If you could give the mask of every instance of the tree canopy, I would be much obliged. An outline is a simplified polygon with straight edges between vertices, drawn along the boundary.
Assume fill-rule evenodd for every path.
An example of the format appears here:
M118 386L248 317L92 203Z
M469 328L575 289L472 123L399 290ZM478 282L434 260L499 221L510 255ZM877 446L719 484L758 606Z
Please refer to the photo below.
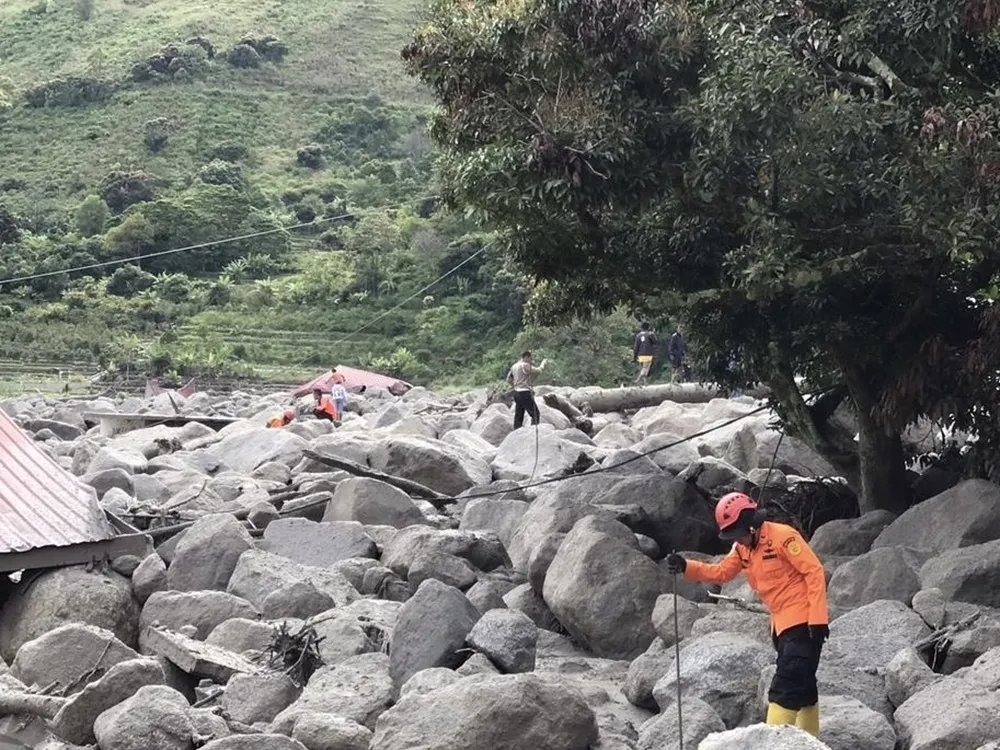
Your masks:
M1000 267L997 190L1000 186L995 85L1000 71L999 4L991 0L841 0L821 3L802 0L504 0L439 0L403 55L410 71L432 87L441 105L431 133L444 150L442 173L449 200L500 231L512 258L536 278L551 282L566 310L609 309L622 301L639 309L665 305L680 308L704 351L707 368L721 380L764 381L772 387L788 429L818 447L863 490L866 506L900 510L909 503L900 431L924 414L983 428L995 414L995 326L989 296ZM861 448L827 419L845 396L853 404ZM795 376L826 390L824 398L809 403Z

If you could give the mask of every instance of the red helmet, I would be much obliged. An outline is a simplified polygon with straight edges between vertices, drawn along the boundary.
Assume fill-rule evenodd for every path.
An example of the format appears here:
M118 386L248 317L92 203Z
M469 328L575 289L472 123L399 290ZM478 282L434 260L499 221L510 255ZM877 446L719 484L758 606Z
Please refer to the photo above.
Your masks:
M750 526L749 522L759 506L747 495L738 491L724 495L718 502L715 511L715 519L720 532L720 536L724 539L731 539L742 535Z
M295 411L290 409L284 412L284 418L289 421L294 420L295 416Z

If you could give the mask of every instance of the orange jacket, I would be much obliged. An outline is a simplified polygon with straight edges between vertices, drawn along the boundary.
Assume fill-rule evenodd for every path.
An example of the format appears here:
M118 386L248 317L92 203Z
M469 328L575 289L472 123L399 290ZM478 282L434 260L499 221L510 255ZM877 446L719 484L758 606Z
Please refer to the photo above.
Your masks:
M722 584L731 581L742 571L753 589L771 612L771 622L775 633L779 634L790 627L803 624L822 625L828 624L828 617L825 576L822 564L800 534L790 526L772 522L763 522L758 543L753 549L737 543L726 557L717 565L688 560L684 578L705 583Z
M267 423L267 428L281 428L286 424L283 416L271 418Z
M336 407L333 402L329 397L324 396L318 403L314 402L314 412L324 412L329 415L335 420L338 418L338 413Z

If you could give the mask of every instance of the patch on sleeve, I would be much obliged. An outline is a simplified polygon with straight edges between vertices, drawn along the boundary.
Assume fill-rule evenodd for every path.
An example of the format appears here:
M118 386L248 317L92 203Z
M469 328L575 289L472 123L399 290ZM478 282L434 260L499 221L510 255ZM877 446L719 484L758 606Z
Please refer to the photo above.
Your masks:
M799 541L794 537L790 537L784 541L783 545L786 549L789 555L794 556L799 556L802 550Z

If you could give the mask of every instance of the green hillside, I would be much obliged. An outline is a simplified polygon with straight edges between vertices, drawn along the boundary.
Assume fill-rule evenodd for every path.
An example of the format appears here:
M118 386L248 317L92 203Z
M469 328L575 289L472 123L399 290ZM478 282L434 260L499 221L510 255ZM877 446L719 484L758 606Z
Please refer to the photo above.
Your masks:
M24 383L32 372L123 373L180 378L192 374L294 379L339 362L373 367L417 382L470 385L495 381L520 345L561 352L552 375L579 382L616 382L628 371L631 320L622 312L598 326L523 329L522 313L532 285L491 247L489 236L437 204L432 145L426 133L433 102L417 81L405 74L398 54L421 18L422 0L8 0L0 5L0 381ZM175 254L172 250L247 235L254 237Z

